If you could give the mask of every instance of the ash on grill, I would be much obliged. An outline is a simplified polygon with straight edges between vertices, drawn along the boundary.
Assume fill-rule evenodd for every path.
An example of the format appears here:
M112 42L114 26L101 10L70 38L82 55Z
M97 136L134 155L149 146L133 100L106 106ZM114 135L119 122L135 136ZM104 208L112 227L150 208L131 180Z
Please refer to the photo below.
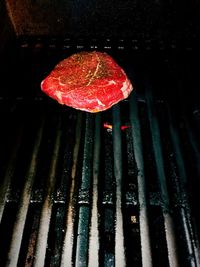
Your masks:
M170 85L183 86L185 81L175 83L176 79L185 79L177 75L176 71L171 68L176 63L161 56L155 63L148 53L145 58L134 46L128 46L128 54L126 46L120 41L120 46L105 43L98 48L109 52L121 62L137 89L128 100L124 101L105 112L97 114L88 114L62 106L40 94L39 84L42 78L60 58L80 49L93 49L93 44L86 46L73 45L68 39L63 42L54 40L50 44L42 39L38 42L22 40L18 45L13 64L17 66L13 81L5 79L3 85L6 89L1 101L0 114L3 127L1 134L1 150L0 217L0 252L1 266L96 266L199 266L199 228L197 200L200 173L199 150L197 110L185 110L175 104L177 100L176 95L169 101ZM11 100L6 92L15 85L21 86L21 94ZM170 83L163 85L162 81L169 79Z

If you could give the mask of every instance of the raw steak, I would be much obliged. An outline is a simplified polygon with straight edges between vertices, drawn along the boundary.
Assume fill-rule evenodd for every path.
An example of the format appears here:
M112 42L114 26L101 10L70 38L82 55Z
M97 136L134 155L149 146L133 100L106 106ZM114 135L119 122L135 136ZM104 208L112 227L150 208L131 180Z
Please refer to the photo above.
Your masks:
M41 88L46 94L55 99L60 103L78 109L90 112L97 112L105 110L120 101L128 97L133 88L131 83L122 68L114 61L112 57L105 53L93 51L94 52L82 52L72 55L66 59L62 60L42 82L41 84Z

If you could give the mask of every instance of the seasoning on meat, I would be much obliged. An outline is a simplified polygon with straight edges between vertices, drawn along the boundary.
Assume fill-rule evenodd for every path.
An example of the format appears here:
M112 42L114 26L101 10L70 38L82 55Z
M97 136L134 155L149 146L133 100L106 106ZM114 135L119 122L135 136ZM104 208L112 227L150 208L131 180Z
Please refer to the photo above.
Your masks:
M42 91L60 103L78 109L90 112L97 112L105 110L122 100L128 97L133 88L131 83L124 71L113 59L113 58L106 53L94 51L92 52L82 52L74 54L58 63L48 76L42 81L41 86Z

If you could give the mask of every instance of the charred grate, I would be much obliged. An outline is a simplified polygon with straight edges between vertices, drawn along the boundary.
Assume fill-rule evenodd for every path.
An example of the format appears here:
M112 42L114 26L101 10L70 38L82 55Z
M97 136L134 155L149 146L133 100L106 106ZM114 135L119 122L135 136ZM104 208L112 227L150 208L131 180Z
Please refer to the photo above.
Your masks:
M197 197L199 192L194 189L199 183L199 157L198 122L195 117L189 118L184 111L177 112L173 104L156 96L152 81L130 64L126 56L124 62L131 79L135 76L139 92L133 92L129 99L118 104L108 111L97 114L88 114L58 105L52 101L36 97L36 99L18 98L11 101L6 98L1 99L1 117L4 127L1 133L1 164L0 205L0 257L2 266L134 266L199 266L199 229ZM41 63L44 67L43 46L37 46L38 56L28 63L30 54L26 55L28 47L23 44L21 48L22 60L31 65L31 69ZM42 75L35 73L35 87L38 82ZM56 46L50 46L48 53L55 53Z

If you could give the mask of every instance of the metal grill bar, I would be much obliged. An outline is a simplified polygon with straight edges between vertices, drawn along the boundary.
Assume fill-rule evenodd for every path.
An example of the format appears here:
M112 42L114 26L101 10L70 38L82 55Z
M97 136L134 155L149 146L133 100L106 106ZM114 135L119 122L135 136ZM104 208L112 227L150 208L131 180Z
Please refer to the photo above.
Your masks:
M178 132L177 127L174 122L172 118L172 115L168 106L167 110L168 110L169 123L169 127L172 140L172 142L176 157L176 163L178 168L178 172L180 177L179 182L176 183L177 192L184 206L180 207L180 211L182 219L183 228L183 232L185 236L186 244L187 248L187 252L190 256L188 259L188 263L189 263L191 267L200 266L199 252L198 249L199 249L198 244L195 243L194 240L199 240L196 238L194 238L195 234L193 230L191 218L191 210L189 204L188 194L187 189L187 177L185 168L184 161L181 150L180 139L178 135Z
M17 266L21 244L24 228L27 215L28 211L31 194L33 184L36 172L37 163L37 159L41 142L42 138L43 128L44 123L44 119L43 117L42 124L40 127L35 140L36 140L32 154L32 157L29 168L27 173L25 182L19 205L18 213L16 219L10 247L10 252L9 250L7 264L9 266Z
M191 148L192 148L192 154L194 158L195 162L195 164L197 171L198 178L200 179L200 149L192 128L189 124L188 120L186 119L185 118L184 122L187 133ZM185 116L186 118L186 114L184 114Z
M57 163L59 150L60 146L61 136L61 122L60 118L58 119L57 134L55 142L54 149L52 156L52 159L50 171L48 179L47 189L47 193L44 200L42 209L41 213L40 224L38 232L36 251L35 255L34 266L37 267L45 266L45 258L47 246L47 240L49 231L51 215L52 214L53 198L52 193L53 195L55 183L55 178Z
M78 156L80 147L81 133L82 117L82 113L79 113L78 115L76 127L75 146L74 144L73 161L71 175L71 185L69 195L70 193L69 200L69 204L67 208L67 214L66 223L65 228L66 226L66 231L64 237L62 254L61 261L61 265L62 267L67 266L71 266L72 264L73 247L74 237L74 220L73 216L74 212L74 203L73 198L75 191L75 181L77 170L78 160Z
M150 240L149 227L148 216L146 196L146 186L144 170L144 164L142 152L143 150L141 137L141 133L140 122L138 112L138 103L136 94L132 94L130 101L130 119L132 131L133 147L137 166L138 176L138 191L139 207L140 213L139 211L140 229L141 243L142 257L142 261L143 267L151 267L152 265L151 247Z
M77 119L76 132L75 143L73 155L73 161L71 175L71 185L70 190L69 205L67 209L66 230L63 243L63 247L61 261L61 266L71 266L72 264L73 245L74 237L73 233L74 231L74 225L73 221L74 221L73 217L74 209L74 205L73 198L75 190L75 180L77 169L78 160L78 156L80 145L81 135L82 115L80 112Z
M103 189L102 196L102 208L103 208L102 212L103 222L102 221L103 234L102 232L103 237L101 238L103 245L101 243L100 246L103 258L102 265L106 267L113 266L115 261L114 257L115 231L115 206L114 202L115 198L115 188L116 184L113 173L113 145L112 132L108 133L106 132L104 136L103 142L103 167L104 165L103 171L102 184L103 182L102 191Z
M93 194L92 195L92 204L91 219L90 236L89 245L89 249L90 253L89 254L88 265L89 267L98 266L99 262L99 240L98 219L98 180L99 176L100 160L100 149L101 145L100 130L101 119L100 114L97 114L95 118L95 125L94 146L94 150L93 171L93 186L92 190Z
M88 265L87 253L88 253L89 228L90 216L90 207L88 204L90 200L90 196L92 173L92 168L93 144L93 123L94 117L88 114L87 114L86 118L86 122L85 139L84 148L82 176L81 187L79 193L79 202L81 205L79 209L79 216L78 225L77 240L76 255L76 259L75 266L81 266L83 267Z
M174 225L172 217L169 211L169 198L164 167L164 162L162 153L162 149L160 132L159 127L158 120L155 114L157 114L156 113L153 102L153 98L151 90L151 89L148 84L146 87L146 96L148 115L150 124L153 146L153 150L155 158L156 166L160 189L161 192L162 204L163 215L165 228L166 240L167 244L168 254L169 265L172 267L178 267L178 256L176 252L177 251L177 247L175 237Z
M22 128L20 128L18 134L17 132L17 137L16 142L13 147L8 165L3 182L0 186L0 222L1 222L5 206L5 202L6 203L10 185L12 178L14 174L15 168L17 163L17 159L18 151L19 150L22 138L22 132L23 132Z
M120 109L119 105L113 107L113 146L114 168L114 174L116 181L116 215L115 236L115 266L117 267L121 267L126 266L125 256L124 241L123 227L122 206L122 175L123 177L122 168L122 152L121 131Z

